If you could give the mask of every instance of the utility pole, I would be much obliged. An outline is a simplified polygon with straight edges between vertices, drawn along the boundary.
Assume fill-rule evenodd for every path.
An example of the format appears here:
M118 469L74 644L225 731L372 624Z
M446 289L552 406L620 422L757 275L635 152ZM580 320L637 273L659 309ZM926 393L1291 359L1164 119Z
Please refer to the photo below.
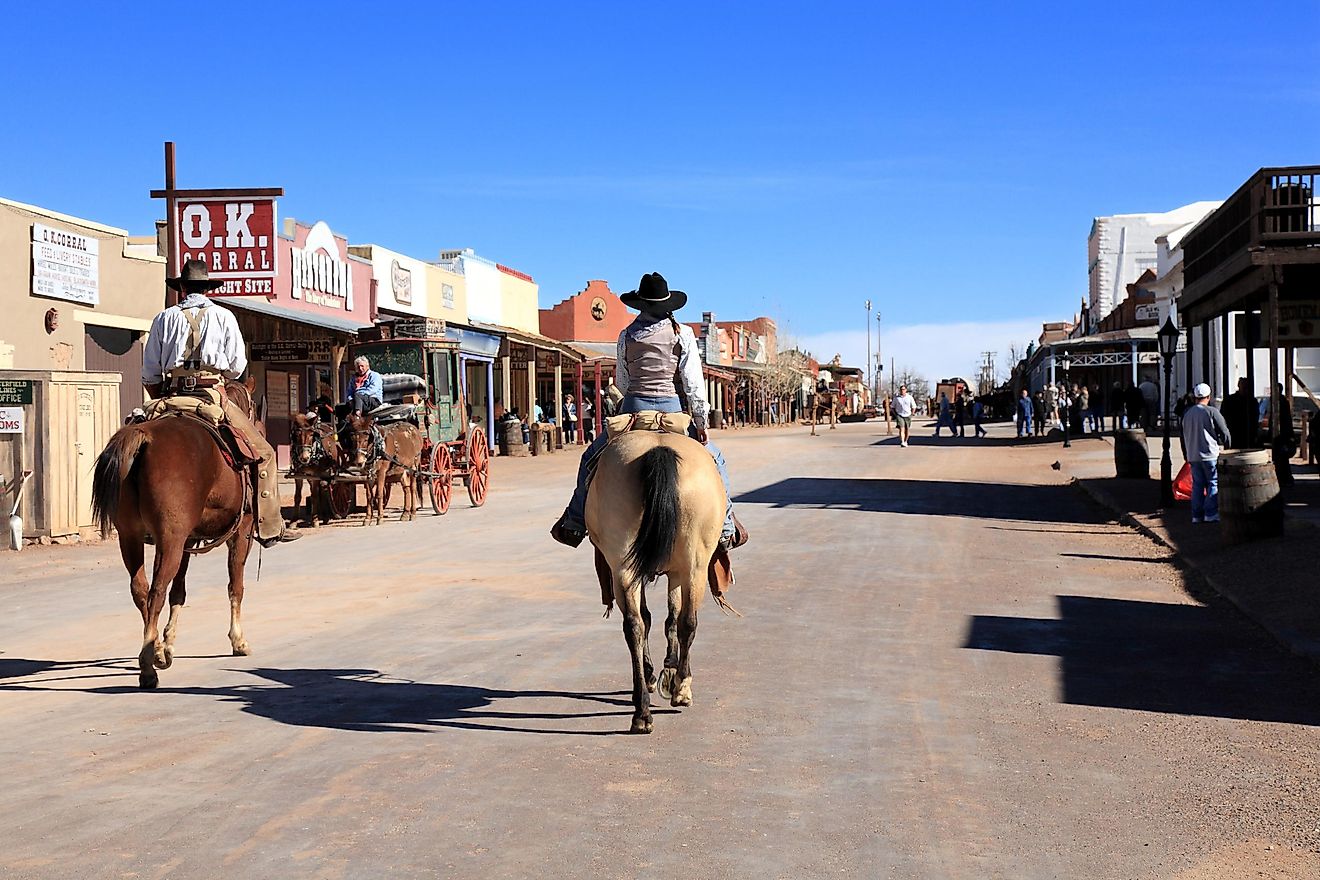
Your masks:
M871 342L869 322L872 303L869 298L865 300L865 307L867 314L866 324L868 349L867 356L866 369L868 373L867 380L868 388L872 384L873 370L873 366L871 362Z
M875 369L875 373L873 381L874 391L874 395L877 399L881 396L881 392L883 373L883 363L881 339L881 312L877 307L876 314L877 329L876 340Z

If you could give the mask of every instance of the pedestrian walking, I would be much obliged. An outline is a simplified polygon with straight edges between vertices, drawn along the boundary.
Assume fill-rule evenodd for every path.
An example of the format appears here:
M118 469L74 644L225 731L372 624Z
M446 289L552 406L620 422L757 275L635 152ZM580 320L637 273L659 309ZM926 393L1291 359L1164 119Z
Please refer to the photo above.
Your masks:
M974 437L988 436L988 432L983 426L982 421L984 413L984 404L979 400L974 400L972 406L974 426Z
M1290 459L1296 451L1296 434L1293 424L1291 403L1285 395L1282 383L1276 383L1275 389L1279 402L1279 415L1278 428L1271 424L1270 431L1272 459L1280 486L1291 486L1295 482L1291 469Z
M576 443L579 439L577 432L578 422L578 410L572 394L567 394L564 399L563 416L565 433L564 440L569 443Z
M1123 387L1120 381L1115 381L1112 386L1108 400L1112 423L1111 430L1116 432L1127 427L1124 403Z
M1217 493L1217 461L1222 449L1233 446L1231 434L1222 414L1208 405L1212 393L1209 384L1200 383L1192 390L1197 402L1183 416L1182 433L1193 482L1191 501L1193 523L1219 521Z
M1028 389L1023 388L1017 403L1017 438L1029 438L1032 434L1033 414L1034 406Z
M1092 386L1090 401L1094 433L1103 433L1105 417L1105 397L1103 385L1097 383Z
M1126 429L1134 430L1143 427L1142 415L1144 407L1144 399L1142 394L1135 384L1130 383L1124 393L1124 405L1126 420Z
M1140 383L1139 389L1143 404L1143 424L1147 433L1153 433L1157 426L1157 419L1159 411L1160 393L1158 386L1148 377Z
M950 411L950 403L946 393L941 393L938 408L938 413L936 426L934 436L939 438L941 427L949 427L951 435L954 434Z
M965 394L955 394L954 413L954 435L960 437L965 437L965 427L967 404Z
M1089 389L1085 383L1073 387L1075 400L1077 432L1080 436L1086 433L1090 416Z
M911 424L915 411L915 401L904 384L900 386L898 395L892 399L892 411L899 430L900 447L909 447Z
M1037 391L1033 398L1033 420L1034 432L1036 436L1042 436L1046 433L1045 417L1046 419L1045 396L1043 389L1042 391Z

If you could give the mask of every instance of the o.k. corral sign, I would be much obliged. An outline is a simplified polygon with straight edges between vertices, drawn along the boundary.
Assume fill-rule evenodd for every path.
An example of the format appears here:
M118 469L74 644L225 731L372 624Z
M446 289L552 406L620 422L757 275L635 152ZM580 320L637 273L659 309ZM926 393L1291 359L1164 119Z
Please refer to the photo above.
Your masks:
M273 295L277 264L276 229L276 200L272 198L192 198L181 196L175 200L175 224L180 264L196 259L206 263L210 277L226 283L212 295Z

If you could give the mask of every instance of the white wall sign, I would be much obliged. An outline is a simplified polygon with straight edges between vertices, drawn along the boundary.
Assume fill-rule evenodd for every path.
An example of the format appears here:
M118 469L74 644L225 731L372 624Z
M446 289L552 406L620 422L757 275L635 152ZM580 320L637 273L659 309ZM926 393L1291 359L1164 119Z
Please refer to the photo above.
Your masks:
M24 430L24 409L20 407L2 407L0 411L0 434L22 434Z
M1152 304L1145 304L1136 306L1135 311L1135 321L1158 321L1159 315L1159 306Z
M99 241L94 237L33 223L32 228L32 267L31 290L32 295L61 299L95 306L99 301Z
M353 311L354 307L353 277L349 264L341 253L333 233L324 221L318 221L311 229L302 248L291 248L292 297L322 306Z

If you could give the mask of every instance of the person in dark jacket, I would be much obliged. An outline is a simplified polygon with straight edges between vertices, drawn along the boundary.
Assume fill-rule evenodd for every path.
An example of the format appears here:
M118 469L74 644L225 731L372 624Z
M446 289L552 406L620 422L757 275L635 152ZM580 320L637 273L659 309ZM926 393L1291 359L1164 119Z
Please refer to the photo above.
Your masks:
M1143 412L1145 405L1144 398L1139 388L1133 382L1129 384L1124 392L1123 400L1127 423L1127 428L1131 430L1143 427Z
M1017 437L1022 438L1030 438L1032 433L1034 406L1028 389L1023 388L1017 404Z
M1259 409L1259 405L1251 390L1250 379L1243 377L1238 380L1237 390L1225 398L1221 408L1225 421L1238 448L1249 449L1257 447Z
M1279 412L1278 429L1271 425L1270 430L1272 458L1280 486L1291 486L1295 482L1292 474L1290 460L1295 451L1296 436L1293 424L1291 402L1285 394L1282 383L1277 383L1275 387L1279 402Z

